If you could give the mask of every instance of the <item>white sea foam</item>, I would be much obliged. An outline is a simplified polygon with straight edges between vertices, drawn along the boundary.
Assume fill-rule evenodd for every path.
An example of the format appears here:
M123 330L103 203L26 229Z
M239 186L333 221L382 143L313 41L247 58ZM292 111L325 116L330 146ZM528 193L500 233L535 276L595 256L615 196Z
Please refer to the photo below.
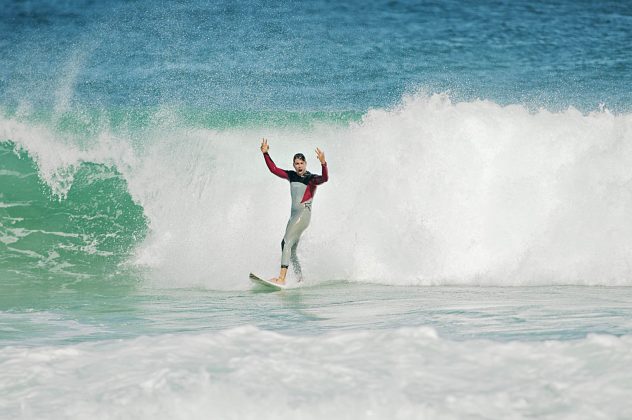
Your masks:
M9 418L159 418L172 419L221 418L225 419L328 418L458 419L463 418L627 418L632 414L628 398L632 390L628 368L632 362L632 338L593 335L581 340L536 342L451 341L439 337L433 329L425 327L399 329L386 331L339 332L316 336L286 336L249 327L241 327L213 334L193 335L169 335L35 348L7 347L0 349L0 414Z
M63 195L70 185L64 169L86 160L116 164L129 183L130 193L144 208L152 229L146 241L139 245L134 263L149 266L158 283L179 286L201 285L213 288L249 287L244 280L249 271L271 276L278 270L281 240L289 211L288 185L268 172L258 149L261 136L269 138L272 156L280 167L290 168L292 155L299 150L308 155L308 170L320 172L312 151L317 145L326 151L331 180L316 191L312 222L298 247L307 281L346 279L394 284L632 284L632 223L629 216L632 198L632 114L615 115L603 109L586 115L572 109L557 113L541 110L534 113L519 105L503 107L488 101L453 103L447 95L420 95L407 96L397 108L370 110L361 121L345 127L322 125L310 129L272 128L213 130L186 128L172 115L156 115L156 128L147 132L140 147L103 133L91 148L69 146L41 128L19 126L12 120L1 122L0 138L10 138L35 156L43 178Z

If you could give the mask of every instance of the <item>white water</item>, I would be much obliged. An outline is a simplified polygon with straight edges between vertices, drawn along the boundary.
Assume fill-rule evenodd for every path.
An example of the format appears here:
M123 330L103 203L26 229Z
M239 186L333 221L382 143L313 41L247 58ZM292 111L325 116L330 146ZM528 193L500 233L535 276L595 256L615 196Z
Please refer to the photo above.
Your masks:
M0 412L11 418L193 419L220 418L226 419L329 418L457 419L464 418L540 418L561 419L629 418L632 412L628 397L632 391L628 367L632 364L632 338L590 334L586 339L563 342L515 342L501 343L484 340L453 341L440 338L433 329L425 327L405 328L387 331L337 332L314 337L295 337L259 330L253 327L241 327L213 334L166 335L63 346L30 348L12 347L0 349Z
M326 151L331 180L316 192L312 222L299 247L308 280L345 279L393 284L580 284L631 285L632 280L632 115L614 115L604 110L585 115L572 109L559 113L531 112L519 105L503 107L491 102L452 103L446 95L419 95L408 97L395 109L370 111L361 122L342 127L321 125L309 130L260 128L216 131L183 127L169 113L157 116L156 129L146 133L142 144L104 133L89 147L79 147L40 128L21 125L17 130L15 121L2 120L0 138L12 139L35 156L43 178L62 194L72 181L64 170L86 160L115 164L128 180L131 195L143 206L150 221L151 235L138 247L134 263L150 267L157 284L179 286L200 285L211 288L247 288L246 273L253 271L265 276L277 273L281 239L289 211L289 186L268 172L258 149L261 136L269 138L271 155L280 167L290 167L291 155L300 150L308 156L308 170L320 171L312 151L317 145Z
M629 396L632 391L632 376L628 367L632 361L632 287L406 287L338 283L272 293L186 289L154 289L143 287L110 296L91 293L59 293L22 304L0 314L0 418L49 419L96 418L100 419L297 418L395 419L528 418L560 419L629 418L632 413Z

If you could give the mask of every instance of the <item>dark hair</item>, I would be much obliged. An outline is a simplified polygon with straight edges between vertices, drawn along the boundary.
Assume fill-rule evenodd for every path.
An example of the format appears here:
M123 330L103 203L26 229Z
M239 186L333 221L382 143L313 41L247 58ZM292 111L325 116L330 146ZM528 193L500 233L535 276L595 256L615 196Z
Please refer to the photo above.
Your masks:
M306 162L306 158L305 158L304 154L300 153L296 153L293 158L293 161L297 159L304 160L302 161Z

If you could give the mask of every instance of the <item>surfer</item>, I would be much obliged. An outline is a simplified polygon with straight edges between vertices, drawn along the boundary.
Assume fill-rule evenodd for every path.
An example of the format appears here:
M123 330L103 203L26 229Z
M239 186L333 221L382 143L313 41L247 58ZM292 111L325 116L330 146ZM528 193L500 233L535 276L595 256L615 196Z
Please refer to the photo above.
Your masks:
M306 157L301 153L295 154L293 158L294 171L281 169L276 166L269 155L269 146L267 140L263 138L260 148L268 168L274 175L289 181L292 202L291 213L281 245L282 253L280 275L270 281L281 285L285 285L285 279L290 261L291 261L299 282L302 280L302 272L296 251L301 234L309 226L313 197L317 186L328 181L328 172L324 152L316 148L316 155L321 164L322 170L322 175L312 174L306 170Z

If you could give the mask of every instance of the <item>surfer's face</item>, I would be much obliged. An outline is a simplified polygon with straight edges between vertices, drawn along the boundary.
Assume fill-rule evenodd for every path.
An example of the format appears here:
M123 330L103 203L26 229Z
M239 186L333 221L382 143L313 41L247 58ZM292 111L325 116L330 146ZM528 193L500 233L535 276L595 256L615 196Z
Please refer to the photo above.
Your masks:
M306 163L304 160L297 158L298 159L294 159L293 165L296 172L299 176L303 176L305 174L306 170Z

